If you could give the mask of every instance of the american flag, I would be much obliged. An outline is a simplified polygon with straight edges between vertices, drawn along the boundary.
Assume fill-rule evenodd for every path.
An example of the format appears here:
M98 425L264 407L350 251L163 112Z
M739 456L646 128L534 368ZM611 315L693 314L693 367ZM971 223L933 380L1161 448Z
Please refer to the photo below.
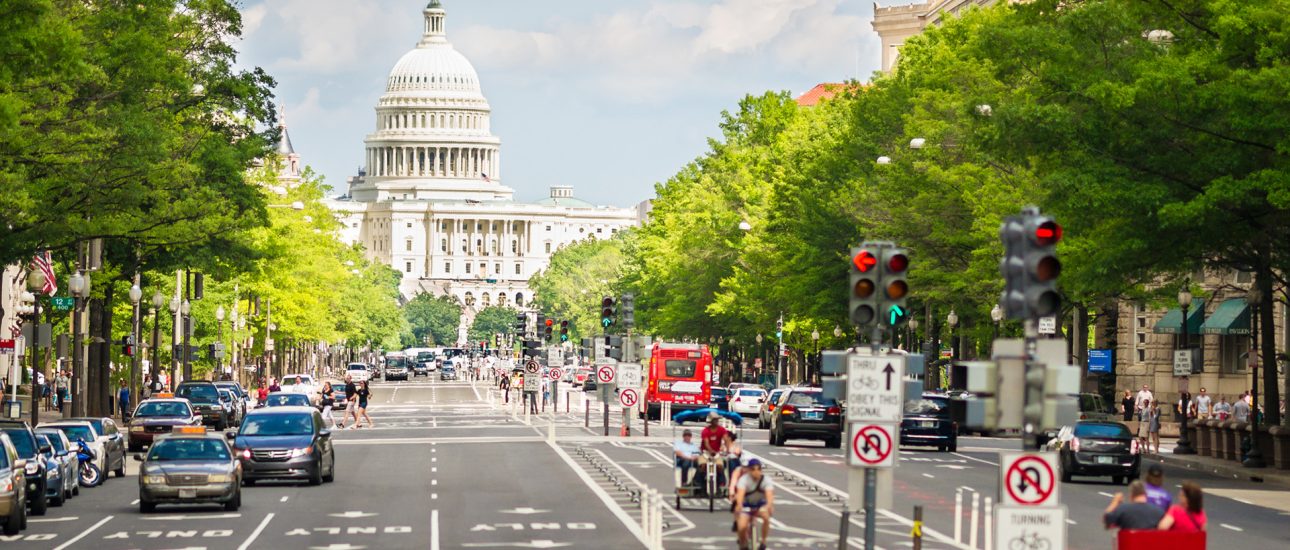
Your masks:
M57 292L57 284L52 262L49 251L46 250L33 256L31 263L32 267L39 269L45 277L45 283L40 292L46 295L52 295Z
M481 172L482 180L486 182L491 182L491 180L488 174Z

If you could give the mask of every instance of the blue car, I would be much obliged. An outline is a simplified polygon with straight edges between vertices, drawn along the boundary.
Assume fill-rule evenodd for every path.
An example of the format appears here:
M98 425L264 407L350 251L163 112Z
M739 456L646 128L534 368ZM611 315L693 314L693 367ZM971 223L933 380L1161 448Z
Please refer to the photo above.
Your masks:
M711 390L711 394L710 405L714 408L720 410L728 410L729 406L729 392L726 388L714 387Z
M40 451L40 457L46 464L46 493L47 501L50 506L58 507L63 505L70 493L66 488L67 479L66 468L57 455L47 434L37 433L36 436Z

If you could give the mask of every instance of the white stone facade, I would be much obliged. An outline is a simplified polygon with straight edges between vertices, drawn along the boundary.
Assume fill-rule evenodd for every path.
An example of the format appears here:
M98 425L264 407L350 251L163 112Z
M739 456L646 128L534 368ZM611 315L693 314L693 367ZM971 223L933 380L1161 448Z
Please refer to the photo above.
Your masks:
M888 73L895 66L899 56L899 49L908 39L922 33L927 26L939 24L947 15L959 15L963 10L976 6L992 5L998 0L926 0L922 2L885 7L879 6L875 1L872 27L880 37L881 45L881 70Z
M490 133L491 111L474 68L445 38L445 12L436 0L424 10L425 24L422 40L395 64L376 108L376 131L365 138L365 169L350 179L348 195L327 201L343 225L341 236L345 242L363 244L369 257L388 264L403 274L400 290L406 299L421 293L456 296L466 307L462 325L467 327L478 310L491 305L527 306L533 299L527 280L548 265L551 255L565 245L582 240L607 238L639 223L639 208L598 207L574 198L572 187L552 187L549 197L535 203L514 202L512 189L501 185L500 139Z

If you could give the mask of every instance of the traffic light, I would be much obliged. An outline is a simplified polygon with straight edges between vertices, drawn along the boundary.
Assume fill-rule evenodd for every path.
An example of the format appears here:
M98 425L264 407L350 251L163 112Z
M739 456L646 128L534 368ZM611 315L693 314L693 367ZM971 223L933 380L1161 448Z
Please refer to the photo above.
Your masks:
M601 323L604 328L607 329L613 324L615 313L615 300L611 297L607 296L602 299L601 319Z
M879 311L882 316L879 322L894 327L903 324L909 316L906 304L909 289L906 277L909 264L908 256L905 250L900 248L891 247L882 249L882 257L881 266L882 270L881 281L883 285L883 291L880 298L881 304Z
M853 323L859 326L866 326L873 325L877 320L877 293L880 279L878 266L879 260L879 252L877 247L867 245L851 249L850 291L850 317Z
M553 335L553 331L554 321L551 319L544 319L543 335L543 339L548 342L552 339Z
M613 335L605 336L606 354L609 358L621 361L623 358L623 340L621 336Z
M523 340L523 357L538 357L540 354L540 348L543 343L539 340Z
M622 322L625 327L629 329L634 327L634 294L630 293L624 293L620 299L622 314Z
M527 314L523 313L516 314L514 329L516 337L520 339L524 338L527 332Z
M562 320L560 324L560 343L567 342L569 339L569 320Z
M499 333L495 333L494 338L494 348L501 348L502 344L502 335Z
M1027 309L1033 317L1044 317L1056 315L1061 307L1061 299L1056 287L1056 281L1061 271L1061 265L1056 255L1056 244L1062 239L1062 227L1047 216L1035 215L1027 217L1025 225L1027 244L1023 258L1027 276L1025 295Z
M1025 294L1025 268L1022 256L1025 238L1025 231L1021 216L1010 216L1005 218L1000 228L1000 237L1004 246L1004 255L1000 263L1000 273L1003 277L1005 285L999 301L1006 319L1022 319L1027 318Z
M124 356L131 357L135 355L135 344L133 335L122 336L119 342L122 347L122 353Z

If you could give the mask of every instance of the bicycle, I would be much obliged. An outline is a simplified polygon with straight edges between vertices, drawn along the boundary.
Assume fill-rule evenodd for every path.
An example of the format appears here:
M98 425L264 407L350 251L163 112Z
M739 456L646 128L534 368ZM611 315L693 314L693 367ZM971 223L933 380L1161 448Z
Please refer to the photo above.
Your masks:
M759 514L753 514L749 516L749 521L746 528L748 528L747 545L741 547L755 550L759 549L764 542L761 538L761 529L758 522L767 522L770 520L762 518Z
M1050 550L1051 544L1048 539L1039 537L1039 532L1031 532L1028 538L1024 531L1021 535L1010 540L1009 545L1009 550Z

